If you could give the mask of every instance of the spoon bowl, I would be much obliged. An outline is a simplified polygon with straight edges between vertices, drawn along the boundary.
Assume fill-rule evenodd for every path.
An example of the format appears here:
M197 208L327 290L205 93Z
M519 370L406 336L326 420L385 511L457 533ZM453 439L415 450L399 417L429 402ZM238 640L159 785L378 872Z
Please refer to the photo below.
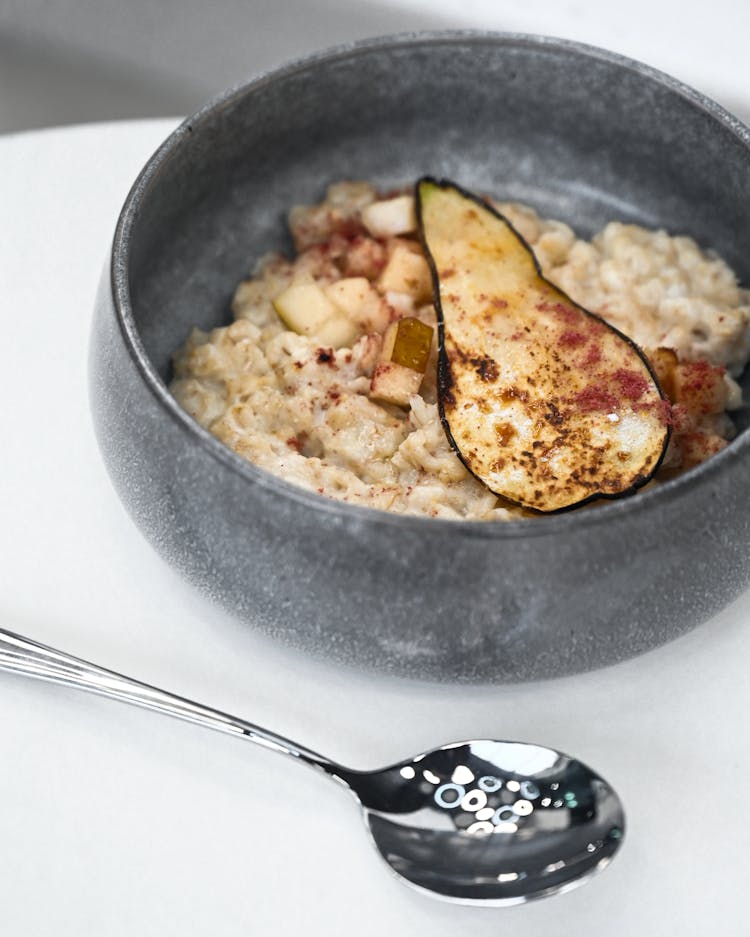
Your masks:
M0 628L0 669L96 693L243 738L317 768L346 786L359 801L375 847L391 869L405 882L430 895L464 904L510 905L568 890L607 865L623 840L624 814L619 798L610 785L579 761L549 748L520 742L477 740L449 744L378 771L355 771L257 725L98 666Z
M375 846L391 868L414 887L464 904L511 905L567 890L582 883L608 864L623 841L625 819L621 802L610 785L580 761L549 748L521 742L474 740L450 744L377 772L349 773L342 777L360 801Z

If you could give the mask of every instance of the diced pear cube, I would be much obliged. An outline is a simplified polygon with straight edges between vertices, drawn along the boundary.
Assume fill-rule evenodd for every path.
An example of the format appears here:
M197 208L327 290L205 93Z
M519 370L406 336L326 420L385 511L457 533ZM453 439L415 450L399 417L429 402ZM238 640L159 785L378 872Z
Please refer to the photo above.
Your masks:
M392 327L395 334L390 354L390 360L422 374L426 372L432 346L433 328L415 317L406 317L395 322Z
M675 398L678 402L685 404L691 414L702 415L721 413L726 408L728 393L724 377L725 371L723 367L712 366L706 359L692 362L680 362L674 367L673 375Z
M326 294L337 307L364 332L382 332L390 322L391 313L388 305L365 277L353 277L340 280L325 287Z
M422 374L407 367L389 361L379 363L375 368L371 381L370 397L401 406L408 406L411 395L418 393L422 380Z
M389 325L383 336L383 341L378 361L381 362L391 362L393 351L395 344L398 328L398 320Z
M326 295L322 288L314 283L293 283L273 300L273 306L287 328L300 334L314 338L334 347L342 347L352 343L357 337L359 330L356 323L348 319Z
M381 352L371 380L370 396L400 406L408 406L411 395L419 392L430 351L433 329L416 318L406 318L392 323L385 332Z
M363 277L351 277L342 279L325 287L326 295L343 313L352 318L356 318L361 308L367 301L372 289L367 278Z
M316 332L314 337L325 345L329 345L335 348L350 348L360 335L360 330L356 322L348 319L344 316L337 315L326 321Z
M272 300L276 311L286 326L291 330L303 335L312 335L329 319L337 314L336 308L316 283L294 283Z
M378 284L382 292L393 291L410 295L416 303L424 302L431 298L432 292L432 278L425 258L404 244L396 244L387 263L379 279Z
M374 237L386 238L414 232L417 228L415 201L413 195L405 195L375 202L364 207L361 211L361 219L363 224Z
M399 317L411 316L415 314L415 306L413 298L408 294L392 291L385 292L385 300L395 311Z
M676 398L675 387L675 369L678 363L678 358L674 350L670 348L660 347L654 350L647 351L647 356L666 396L673 402Z

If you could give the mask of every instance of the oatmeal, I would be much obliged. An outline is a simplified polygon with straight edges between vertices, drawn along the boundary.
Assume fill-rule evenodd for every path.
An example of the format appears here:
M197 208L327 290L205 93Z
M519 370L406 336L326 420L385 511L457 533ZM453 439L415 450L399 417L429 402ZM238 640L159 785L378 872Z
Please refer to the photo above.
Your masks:
M416 234L413 199L402 192L383 197L365 182L332 185L323 204L292 209L289 222L298 256L292 261L276 254L264 257L252 277L239 285L232 301L233 323L208 333L195 329L174 358L173 394L201 424L247 460L289 481L329 497L394 512L476 520L510 519L527 513L503 502L468 472L448 442L438 414L436 380L436 321L429 270ZM701 251L693 240L612 221L589 242L579 240L565 223L541 219L531 208L515 204L495 203L532 247L546 277L584 307L596 312L643 348L671 402L672 438L659 475L664 476L689 468L723 448L734 432L728 411L742 404L736 379L750 356L750 291L738 288L734 274L721 259Z

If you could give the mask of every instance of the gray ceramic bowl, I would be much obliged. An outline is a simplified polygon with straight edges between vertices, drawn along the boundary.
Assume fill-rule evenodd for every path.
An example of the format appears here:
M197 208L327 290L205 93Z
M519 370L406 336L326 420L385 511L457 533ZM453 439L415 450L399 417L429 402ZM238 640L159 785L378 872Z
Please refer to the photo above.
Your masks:
M319 200L329 181L363 177L386 187L428 173L533 205L545 215L564 219L585 235L614 217L688 233L726 258L745 282L750 282L750 132L711 101L658 72L609 53L567 42L526 36L461 33L398 37L341 48L292 65L226 93L183 124L148 162L124 205L98 299L92 343L91 383L96 432L117 491L145 536L185 577L240 618L299 648L361 667L431 679L473 681L533 679L599 667L655 647L707 619L747 587L750 577L750 433L743 413L739 438L710 462L661 487L587 511L511 523L471 523L396 516L337 503L299 489L249 465L200 428L169 396L170 356L195 324L207 329L228 321L228 302L235 285L260 255L273 248L289 249L283 216L291 203Z

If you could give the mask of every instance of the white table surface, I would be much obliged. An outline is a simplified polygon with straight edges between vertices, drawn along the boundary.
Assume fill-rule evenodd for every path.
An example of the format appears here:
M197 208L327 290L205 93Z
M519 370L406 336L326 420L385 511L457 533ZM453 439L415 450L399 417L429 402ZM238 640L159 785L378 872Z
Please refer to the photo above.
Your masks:
M610 869L578 891L508 910L457 907L419 895L391 878L368 842L353 802L333 783L268 752L192 726L80 693L0 673L0 931L3 937L145 935L265 935L443 937L474 932L595 937L746 935L750 926L747 904L750 751L747 735L750 592L696 631L646 656L599 672L533 685L467 688L389 680L342 670L283 648L227 617L183 583L143 540L117 499L98 455L87 404L87 342L94 292L119 206L139 167L176 122L166 120L93 125L0 138L0 309L2 432L0 439L0 621L4 626L166 688L245 716L354 766L378 767L442 742L468 737L523 738L577 754L613 783L626 803L629 825L625 845Z

